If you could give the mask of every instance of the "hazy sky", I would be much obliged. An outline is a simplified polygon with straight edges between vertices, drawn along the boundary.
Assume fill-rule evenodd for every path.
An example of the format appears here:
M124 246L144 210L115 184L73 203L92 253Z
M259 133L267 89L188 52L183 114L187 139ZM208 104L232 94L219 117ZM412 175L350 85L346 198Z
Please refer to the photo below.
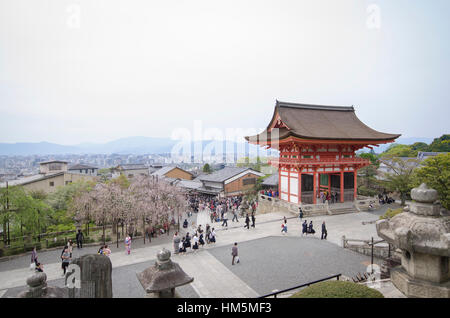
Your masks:
M450 0L338 0L275 0L271 1L255 0L186 0L182 1L118 0L0 0L0 142L33 142L44 141L68 144L87 142L103 142L130 136L170 137L175 128L193 129L194 121L201 120L204 128L264 128L271 118L275 100L331 105L354 105L359 118L374 129L390 133L400 133L405 137L436 137L449 132L450 104L449 70Z

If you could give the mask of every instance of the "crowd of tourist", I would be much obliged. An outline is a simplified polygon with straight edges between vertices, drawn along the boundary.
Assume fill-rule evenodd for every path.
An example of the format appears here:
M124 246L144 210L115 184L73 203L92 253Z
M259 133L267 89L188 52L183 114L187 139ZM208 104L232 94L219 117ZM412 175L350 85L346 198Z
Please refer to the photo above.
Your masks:
M245 210L247 208L251 209L253 213L256 211L257 205L257 201L249 202L251 203L246 202L245 209L243 203L244 203L243 196L241 195L224 198L220 198L204 195L191 195L188 199L190 210L196 213L206 211L209 213L211 223L218 222L222 222L222 226L228 226L229 212L232 216L232 221L238 221L238 216L244 216ZM185 220L183 227L187 228L187 221ZM192 215L188 211L188 217Z
M267 190L266 188L265 190L261 190L260 193L260 194L271 197L277 197L279 196L278 189L277 191L273 191L272 189Z
M215 243L217 235L215 229L208 224L206 224L206 228L203 230L202 225L198 225L198 226L192 236L188 231L184 237L180 237L178 232L175 232L173 237L174 251L181 254L185 253L190 250L195 252L201 247L207 244Z
M386 193L380 194L382 193L378 194L379 202L381 204L390 204L395 202L395 199L394 199L387 194Z
M326 190L327 191L320 191L318 197L321 199L322 203L328 202L328 204L338 203L339 201L339 193L334 191L330 191Z

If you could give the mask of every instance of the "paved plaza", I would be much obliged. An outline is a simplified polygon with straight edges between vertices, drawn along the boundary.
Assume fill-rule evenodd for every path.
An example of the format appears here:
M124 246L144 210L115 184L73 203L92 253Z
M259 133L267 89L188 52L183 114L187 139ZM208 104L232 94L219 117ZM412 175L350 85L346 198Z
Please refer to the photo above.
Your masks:
M365 212L328 216L322 216L307 218L308 222L312 220L317 233L313 236L301 237L301 221L292 214L280 212L256 215L256 228L244 229L244 219L240 218L239 223L228 221L228 228L222 228L221 223L213 223L217 233L217 243L208 245L195 252L190 251L184 255L172 255L172 260L178 263L187 274L194 277L193 284L176 289L182 297L257 297L277 289L283 289L339 273L349 277L365 271L370 262L370 257L365 256L341 247L342 234L349 238L362 239L378 238L374 223L364 225L361 223L378 220L380 212ZM113 252L110 257L113 268L113 297L145 297L145 293L136 277L137 273L154 264L157 251L164 247L173 252L172 233L168 236L164 235L144 245L142 239L134 241L131 255L126 255L122 245L118 250L113 245ZM28 269L30 256L26 255L8 261L0 262L0 297L12 297L26 288L25 281L33 272ZM48 286L63 286L62 272L59 260L61 250L43 251L38 254L48 278ZM241 264L231 265L231 247L234 242L238 242ZM74 257L89 253L96 253L97 247L78 249L74 248ZM328 232L328 241L320 240L320 223L326 221ZM288 217L288 234L281 234L281 225L283 217ZM201 214L191 216L192 223L204 222L205 215ZM192 224L187 230L192 232Z

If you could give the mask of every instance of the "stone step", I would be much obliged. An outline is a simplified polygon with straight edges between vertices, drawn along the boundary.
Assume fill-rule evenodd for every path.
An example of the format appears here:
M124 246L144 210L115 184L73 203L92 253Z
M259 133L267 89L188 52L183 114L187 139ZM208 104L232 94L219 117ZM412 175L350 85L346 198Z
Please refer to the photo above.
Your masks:
M338 208L336 209L330 209L332 215L337 215L341 214L354 213L358 211L354 208Z

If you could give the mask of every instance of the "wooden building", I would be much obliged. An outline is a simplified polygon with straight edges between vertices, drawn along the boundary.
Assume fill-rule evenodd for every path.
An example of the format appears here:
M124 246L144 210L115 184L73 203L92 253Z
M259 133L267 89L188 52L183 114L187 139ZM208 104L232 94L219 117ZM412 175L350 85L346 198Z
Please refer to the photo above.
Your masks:
M365 147L372 149L380 144L392 142L401 135L379 132L367 126L358 119L353 106L345 107L289 103L277 101L271 121L266 129L258 135L245 137L251 143L279 150L279 158L274 158L269 162L278 169L280 199L294 203L316 203L321 191L338 192L340 202L355 200L357 193L357 170L371 163L367 160L356 156L355 152Z
M166 166L152 173L152 175L157 176L160 178L183 179L181 180L191 180L194 178L193 174L176 166Z
M200 176L199 179L202 183L202 187L196 189L198 192L206 194L224 196L229 196L238 195L244 193L245 191L253 189L258 178L264 176L264 174L249 168L230 167L226 167L223 169L219 170L207 175Z

